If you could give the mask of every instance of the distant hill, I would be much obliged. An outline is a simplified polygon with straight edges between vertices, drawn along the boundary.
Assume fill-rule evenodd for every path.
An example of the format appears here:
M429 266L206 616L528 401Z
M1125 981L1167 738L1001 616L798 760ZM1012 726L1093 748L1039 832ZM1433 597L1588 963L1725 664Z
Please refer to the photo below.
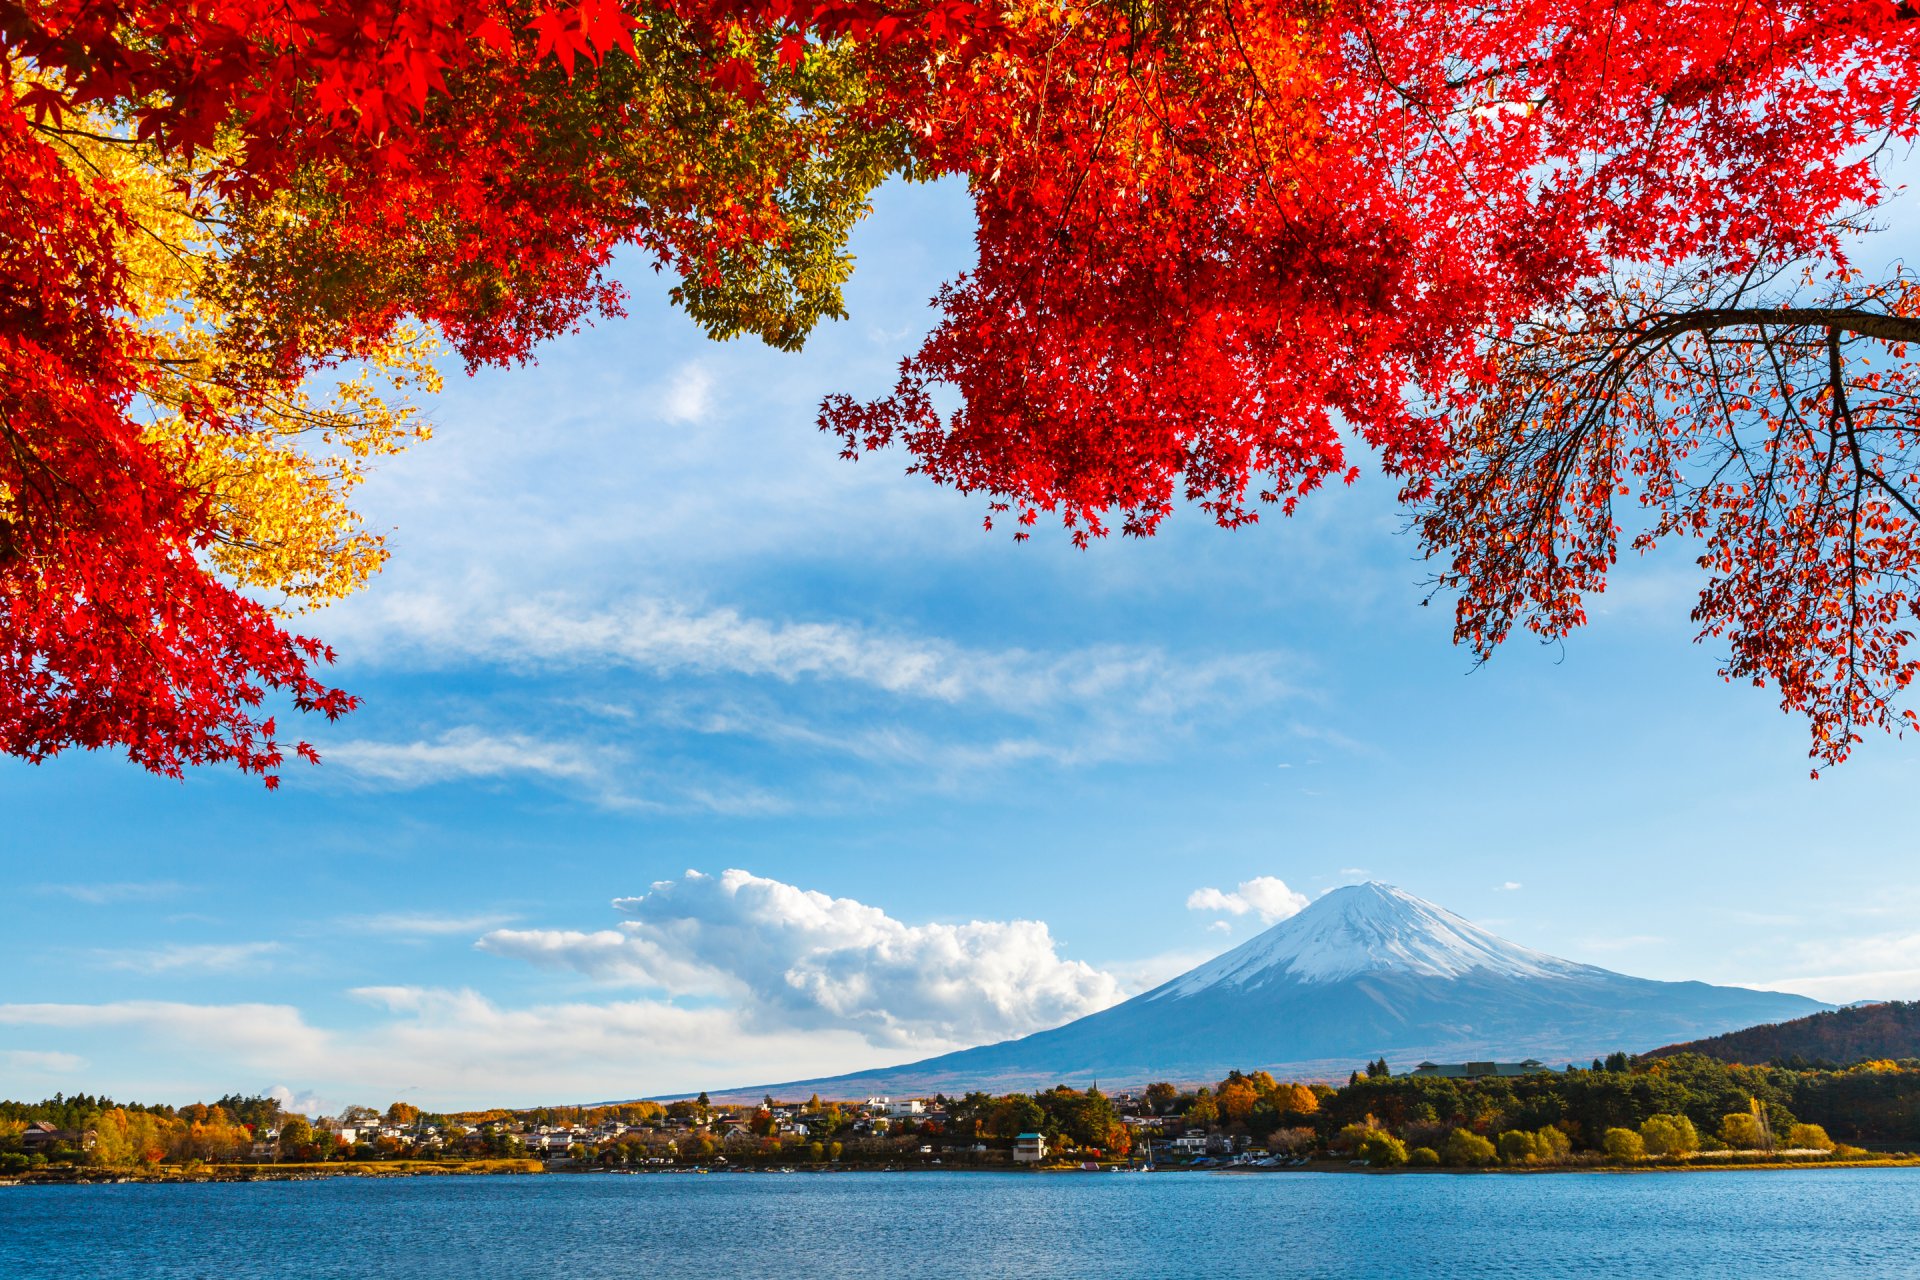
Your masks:
M1920 1002L1897 1001L1847 1007L1783 1022L1762 1025L1654 1050L1643 1056L1658 1057L1690 1052L1729 1062L1751 1064L1780 1062L1844 1066L1875 1059L1920 1058Z
M1508 942L1429 902L1384 884L1363 884L1333 890L1293 917L1159 988L1060 1028L897 1067L716 1093L714 1097L844 1097L1023 1090L1063 1083L1132 1087L1156 1080L1190 1083L1219 1080L1231 1069L1265 1069L1297 1079L1343 1079L1354 1067L1382 1056L1398 1071L1423 1061L1536 1058L1552 1066L1814 1012L1822 1003L1790 994L1635 978L1558 958Z

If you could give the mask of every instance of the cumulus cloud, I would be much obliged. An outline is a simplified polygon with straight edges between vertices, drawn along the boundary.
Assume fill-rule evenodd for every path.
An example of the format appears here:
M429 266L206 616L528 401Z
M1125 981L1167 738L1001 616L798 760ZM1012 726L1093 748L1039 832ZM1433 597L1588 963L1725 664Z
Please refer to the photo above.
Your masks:
M932 1052L1016 1036L1062 1023L1117 1002L1125 992L1114 975L1062 956L1045 923L1029 920L907 924L852 898L839 898L730 869L716 877L693 871L612 905L627 918L603 930L495 930L476 944L483 950L604 979L658 987L679 994L724 994L754 1017L794 1028L848 1028L874 1043Z
M1495 886L1496 891L1515 891L1519 890L1524 886L1519 882L1509 880Z
M1186 904L1190 910L1238 915L1257 914L1263 923L1270 924L1294 915L1309 904L1308 896L1294 890L1278 877L1260 876L1241 882L1232 892L1210 887L1197 889L1189 895Z

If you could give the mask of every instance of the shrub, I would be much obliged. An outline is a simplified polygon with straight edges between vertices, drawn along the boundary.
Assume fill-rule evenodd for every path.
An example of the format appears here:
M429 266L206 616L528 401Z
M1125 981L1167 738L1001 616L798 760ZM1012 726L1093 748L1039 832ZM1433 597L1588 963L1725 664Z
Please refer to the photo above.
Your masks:
M1758 1119L1749 1112L1729 1113L1723 1117L1719 1130L1719 1137L1729 1148L1740 1150L1751 1150L1762 1146L1762 1132Z
M1494 1144L1482 1136L1465 1129L1456 1128L1447 1139L1441 1153L1444 1161L1448 1165L1464 1167L1478 1167L1492 1164L1498 1156Z
M22 1172L28 1167L30 1162L28 1156L19 1152L0 1152L0 1174L12 1174Z
M1609 1128L1603 1136L1601 1149L1608 1159L1621 1162L1636 1161L1643 1158L1646 1153L1645 1145L1639 1133L1625 1128Z
M1408 1159L1409 1165L1415 1167L1432 1167L1437 1166L1441 1163L1439 1154L1434 1148L1426 1146L1414 1148L1410 1153Z
M1316 1133L1311 1128L1294 1127L1277 1129L1269 1136L1268 1143L1269 1150L1277 1154L1296 1155L1303 1155L1312 1151L1316 1143Z
M1656 1156L1675 1156L1689 1154L1700 1149L1699 1137L1691 1121L1685 1115L1669 1114L1655 1114L1640 1125L1639 1131L1646 1153Z
M1527 1131L1509 1130L1500 1134L1497 1141L1497 1148L1501 1159L1507 1164L1528 1164L1537 1162L1540 1152L1535 1136Z
M1358 1152L1367 1138L1379 1129L1372 1116L1368 1116L1365 1123L1354 1123L1343 1126L1329 1144L1331 1149L1342 1152Z
M1792 1126L1789 1132L1789 1146L1798 1149L1814 1149L1831 1152L1835 1149L1835 1144L1821 1125L1801 1123Z
M1394 1167L1405 1164L1408 1159L1407 1149L1399 1139L1384 1131L1376 1131L1364 1137L1357 1149L1359 1155L1370 1165L1376 1167Z
M1563 1163L1570 1157L1572 1146L1570 1137L1559 1128L1548 1126L1537 1131L1534 1136L1538 1158L1545 1163Z

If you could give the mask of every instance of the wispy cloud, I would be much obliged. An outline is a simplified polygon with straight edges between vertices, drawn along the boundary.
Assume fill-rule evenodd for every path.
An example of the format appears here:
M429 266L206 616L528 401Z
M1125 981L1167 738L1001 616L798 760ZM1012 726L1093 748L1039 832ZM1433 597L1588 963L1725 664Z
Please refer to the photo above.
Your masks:
M607 762L606 752L582 742L553 741L517 733L492 734L471 725L446 731L433 740L382 742L358 739L326 743L323 754L327 762L375 785L409 788L444 782L529 776L575 781L599 778Z
M970 648L937 638L877 630L847 621L784 621L752 617L730 608L705 608L666 598L638 597L615 607L588 609L561 597L471 609L454 597L390 597L378 626L415 660L438 664L472 660L549 667L628 667L660 675L728 675L792 683L807 680L853 683L890 695L952 704L973 703L1025 713L1068 705L1122 705L1144 712L1171 714L1203 705L1284 698L1296 692L1290 676L1295 661L1277 651L1179 660L1157 649L1101 646L1058 653Z
M1523 886L1521 882L1509 880L1494 886L1495 891L1507 892L1520 890Z
M87 1059L74 1054L56 1051L0 1050L0 1065L9 1071L27 1075L71 1078L71 1074L87 1068Z
M183 1102L204 1094L209 1081L262 1081L242 1088L267 1088L308 1114L348 1102L382 1105L403 1091L429 1109L487 1105L535 1105L780 1080L881 1065L886 1057L850 1030L767 1028L726 1007L687 1008L653 999L504 1006L470 990L405 985L361 988L351 993L373 1012L373 1022L319 1026L293 1005L120 1001L97 1003L0 1004L0 1027L31 1027L164 1061L178 1084L158 1089Z
M882 770L889 786L939 790L969 785L983 775L1031 766L1076 770L1156 757L1201 724L1215 727L1280 702L1308 697L1293 680L1297 660L1276 650L1181 658L1150 646L1096 646L1045 651L983 647L847 621L774 619L652 596L600 608L554 596L510 605L451 597L388 597L381 627L405 659L438 668L495 667L522 674L547 713L530 729L528 715L496 699L501 729L474 722L408 740L321 742L324 760L365 787L410 788L450 782L529 780L572 790L605 808L762 814L830 804L835 792L870 785ZM693 747L694 739L730 739L757 749L742 751Z
M692 363L678 369L667 384L661 403L664 414L671 421L686 424L696 423L708 417L713 411L713 376L702 364Z
M441 914L422 912L376 913L362 917L351 917L341 921L341 926L350 931L398 937L437 937L475 934L508 923L516 917L508 913Z
M1920 933L1898 931L1866 936L1804 941L1794 944L1788 973L1760 984L1841 1003L1862 999L1920 999Z
M266 958L284 951L283 944L269 941L211 944L171 944L145 949L96 949L90 953L100 968L152 974L198 973L219 974L257 969Z
M186 887L178 882L169 881L128 881L93 883L63 883L41 885L38 891L43 894L66 897L89 905L109 905L127 902L155 901L173 897L186 891Z

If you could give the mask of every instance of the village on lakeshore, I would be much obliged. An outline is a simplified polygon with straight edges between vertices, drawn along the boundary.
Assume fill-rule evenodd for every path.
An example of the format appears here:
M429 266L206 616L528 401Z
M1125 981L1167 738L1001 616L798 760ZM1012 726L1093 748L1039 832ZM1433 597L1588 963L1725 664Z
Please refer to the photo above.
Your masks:
M1352 1072L1345 1085L1279 1081L1267 1072L1232 1072L1215 1084L1181 1088L1167 1082L1104 1094L1096 1085L1019 1093L726 1102L708 1098L435 1114L398 1101L383 1111L358 1105L318 1119L292 1113L273 1098L233 1096L184 1107L123 1105L82 1094L34 1103L0 1102L0 1176L12 1182L434 1173L835 1171L862 1169L1149 1170L1674 1168L1907 1162L1920 1143L1920 1058L1867 1060L1846 1066L1748 1066L1685 1051L1637 1059L1620 1052L1585 1066L1549 1067L1535 1060L1422 1063L1398 1074L1382 1058Z

